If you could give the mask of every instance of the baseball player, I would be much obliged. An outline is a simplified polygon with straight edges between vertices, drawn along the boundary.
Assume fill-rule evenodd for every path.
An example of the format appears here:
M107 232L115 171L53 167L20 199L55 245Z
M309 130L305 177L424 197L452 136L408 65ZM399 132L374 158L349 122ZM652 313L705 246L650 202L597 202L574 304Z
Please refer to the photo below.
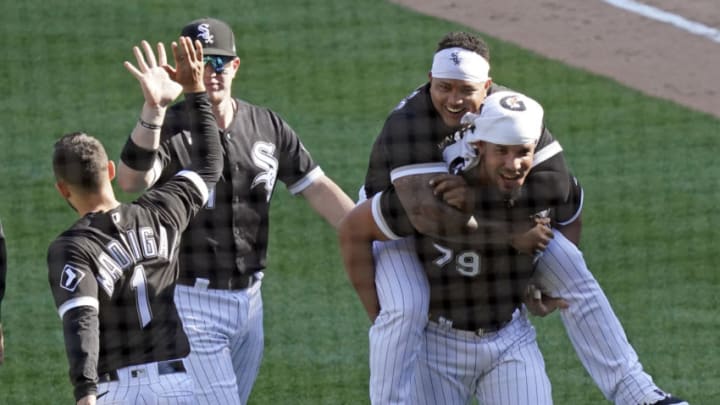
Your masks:
M2 324L1 307L2 301L4 297L5 291L5 287L7 267L7 259L5 239L2 223L0 221L0 365L4 364L4 336Z
M467 234L455 241L417 234L415 239L417 252L430 284L429 321L425 334L410 402L414 404L466 404L473 396L483 404L552 404L551 390L533 328L522 309L522 299L533 272L534 255L521 253L510 245L507 238L495 238L489 234L479 243L471 241L472 236ZM465 135L466 142L476 143L482 157L471 169L474 191L484 194L464 211L484 220L512 218L522 230L523 235L546 245L552 235L546 221L537 222L528 213L530 208L515 205L521 187L532 165L534 150L542 128L542 108L533 100L515 92L499 91L487 97L481 115L475 119L473 129ZM399 200L392 198L393 189L389 189L360 204L345 220L373 235L377 239L392 239L415 232L407 217L394 214L402 210ZM344 257L352 257L361 246L350 244L342 244ZM441 193L443 198L452 198L452 193L437 178L435 190L446 189Z
M261 282L266 264L270 200L278 180L286 184L291 194L301 194L326 221L335 226L354 203L317 165L295 132L274 112L231 96L231 85L240 65L232 29L224 22L209 17L190 22L181 33L201 42L205 51L207 67L204 80L217 122L224 158L223 175L211 193L210 202L190 224L182 239L180 250L180 275L176 292L176 304L190 341L191 351L187 364L196 381L196 398L199 403L246 404L259 369L264 345ZM136 126L130 138L161 144L157 156L138 156L123 149L118 177L120 185L127 191L135 191L154 185L164 184L179 170L188 166L186 157L193 148L187 140L188 118L185 103L179 103L169 108L161 129ZM162 89L157 89L156 100L144 103L143 114L165 116Z
M53 167L59 192L81 218L51 243L47 255L50 285L63 326L71 379L77 404L113 403L174 404L193 404L193 382L181 361L189 352L189 345L173 301L174 284L178 273L178 241L190 219L208 199L208 189L220 176L222 158L216 127L202 79L204 66L201 45L181 37L179 43L172 43L177 69L168 66L163 83L178 93L181 89L170 78L182 85L190 117L191 135L195 149L189 170L180 171L164 185L144 194L129 205L116 200L111 183L116 169L98 140L82 132L68 133L55 143L53 157ZM138 64L138 69L126 61L126 66L140 81L145 95L149 90L141 73L157 63L166 67L164 45L158 44L158 60L147 46L144 58L138 47L134 49ZM152 145L138 144L133 146L138 153L151 153Z
M435 198L427 184L435 174L447 170L442 155L445 138L460 126L461 117L466 113L478 111L487 93L491 94L501 88L489 79L489 52L486 45L476 37L463 33L450 33L440 41L430 74L430 81L406 98L390 115L373 147L364 189L365 196L370 197L392 186L416 229L425 235L443 235L463 231L467 218ZM582 193L579 186L568 173L559 144L545 128L537 146L534 165L526 181L526 198L537 207L557 207L553 220L565 235L558 234L547 247L551 254L541 256L536 276L548 295L564 298L571 307L560 314L573 344L586 369L608 400L621 404L671 404L684 402L660 390L644 370L603 292L585 264L581 254L569 241L579 242L580 212ZM371 402L378 404L406 403L410 391L420 339L427 320L428 286L415 253L412 239L376 243L374 255L377 272L373 284L366 271L349 274L374 323L370 331ZM478 235L492 234L492 229L476 231ZM565 201L552 201L553 196L566 196ZM601 336L612 336L610 345ZM551 256L560 259L550 263Z

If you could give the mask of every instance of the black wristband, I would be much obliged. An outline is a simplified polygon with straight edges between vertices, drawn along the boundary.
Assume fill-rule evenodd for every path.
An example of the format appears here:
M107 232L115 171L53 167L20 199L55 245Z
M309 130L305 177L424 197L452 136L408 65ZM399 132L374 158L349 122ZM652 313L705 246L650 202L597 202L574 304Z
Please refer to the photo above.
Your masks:
M162 125L160 125L149 123L140 118L139 117L138 122L142 127L152 130L158 130L162 128Z
M135 144L131 137L129 137L121 153L121 161L130 168L135 170L144 172L150 170L154 163L158 151L144 149L136 144Z

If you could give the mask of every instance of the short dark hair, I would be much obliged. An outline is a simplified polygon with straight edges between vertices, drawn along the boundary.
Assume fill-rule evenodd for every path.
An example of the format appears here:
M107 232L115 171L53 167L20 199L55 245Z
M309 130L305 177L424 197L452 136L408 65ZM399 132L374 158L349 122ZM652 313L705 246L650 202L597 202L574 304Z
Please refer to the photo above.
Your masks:
M104 174L107 169L108 159L107 154L102 144L95 138L83 132L74 132L63 135L54 145L53 160L53 168L56 179L61 180L71 185L77 186L86 191L98 191L102 183Z
M490 62L490 52L489 47L485 42L485 41L475 35L465 32L450 32L444 36L438 43L436 53L444 49L457 47L469 50L479 54L487 61Z

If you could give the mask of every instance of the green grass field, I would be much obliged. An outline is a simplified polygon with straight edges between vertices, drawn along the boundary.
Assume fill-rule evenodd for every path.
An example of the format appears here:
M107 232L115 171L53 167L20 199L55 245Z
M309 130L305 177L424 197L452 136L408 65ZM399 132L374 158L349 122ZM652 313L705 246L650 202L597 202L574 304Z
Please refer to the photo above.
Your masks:
M295 128L325 171L353 197L362 180L370 147L391 107L426 78L436 41L448 31L468 28L409 12L379 0L251 0L188 2L86 0L53 2L30 0L0 4L2 59L0 125L0 215L8 237L9 262L8 289L2 312L6 335L6 363L0 367L0 404L64 404L72 402L60 325L47 283L45 256L48 243L76 218L54 191L50 162L53 141L67 131L84 130L99 137L116 160L143 103L139 87L121 63L132 58L131 47L142 39L172 41L186 22L207 14L227 20L236 31L242 66L233 91L241 97L279 112ZM720 175L715 159L720 145L718 120L638 93L612 81L567 67L486 36L493 53L493 79L537 98L546 108L547 124L561 141L572 166L586 189L583 248L586 260L605 289L645 367L663 387L691 400L693 405L720 403L720 293L720 273L715 269L720 233ZM367 404L367 320L342 270L334 233L301 199L293 198L280 185L273 201L269 266L265 280L266 354L250 404ZM575 356L556 314L535 322L553 386L556 404L606 404Z

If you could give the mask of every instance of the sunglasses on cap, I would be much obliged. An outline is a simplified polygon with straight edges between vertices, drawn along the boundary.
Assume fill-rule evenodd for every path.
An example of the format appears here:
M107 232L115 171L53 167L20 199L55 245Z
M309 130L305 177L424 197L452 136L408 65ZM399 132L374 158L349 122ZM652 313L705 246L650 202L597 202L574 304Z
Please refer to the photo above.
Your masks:
M225 65L231 62L235 58L231 56L208 55L203 57L204 64L210 64L216 74L223 74L225 67Z

